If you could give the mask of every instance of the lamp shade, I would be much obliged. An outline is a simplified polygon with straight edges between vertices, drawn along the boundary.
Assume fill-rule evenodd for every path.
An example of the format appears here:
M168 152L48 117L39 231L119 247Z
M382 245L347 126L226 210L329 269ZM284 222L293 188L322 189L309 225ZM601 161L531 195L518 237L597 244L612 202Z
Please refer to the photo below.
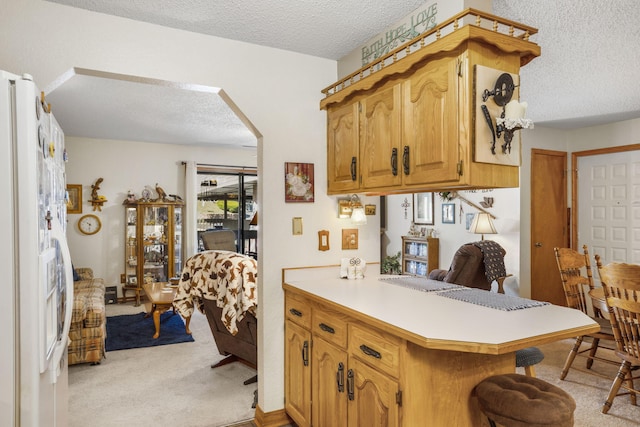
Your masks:
M360 205L361 206L357 206L352 209L351 218L351 222L355 225L363 225L367 223L367 220L364 208Z
M484 240L484 234L497 234L497 232L492 221L491 214L484 212L480 212L475 215L473 220L469 229L469 233L482 234L482 240Z

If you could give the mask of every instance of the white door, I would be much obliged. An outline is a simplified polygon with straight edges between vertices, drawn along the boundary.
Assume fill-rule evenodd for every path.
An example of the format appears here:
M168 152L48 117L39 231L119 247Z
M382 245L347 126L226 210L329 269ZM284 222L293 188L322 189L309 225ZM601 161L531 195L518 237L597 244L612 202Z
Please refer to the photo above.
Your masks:
M596 254L600 255L604 263L617 262L640 263L640 151L628 151L624 152L580 157L578 161L578 249L586 244L592 257Z

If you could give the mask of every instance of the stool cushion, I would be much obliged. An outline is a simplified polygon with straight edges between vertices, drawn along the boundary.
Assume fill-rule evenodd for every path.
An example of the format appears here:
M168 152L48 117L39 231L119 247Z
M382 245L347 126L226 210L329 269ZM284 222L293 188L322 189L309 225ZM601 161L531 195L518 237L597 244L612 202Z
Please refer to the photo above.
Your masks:
M531 347L515 351L516 363L516 367L526 367L535 365L541 362L544 358L544 354L539 348L535 347Z
M508 427L541 427L545 426L564 427L573 426L573 418L576 405L574 399L562 389L538 378L517 374L503 374L490 377L482 381L476 386L475 391L481 409L491 420Z

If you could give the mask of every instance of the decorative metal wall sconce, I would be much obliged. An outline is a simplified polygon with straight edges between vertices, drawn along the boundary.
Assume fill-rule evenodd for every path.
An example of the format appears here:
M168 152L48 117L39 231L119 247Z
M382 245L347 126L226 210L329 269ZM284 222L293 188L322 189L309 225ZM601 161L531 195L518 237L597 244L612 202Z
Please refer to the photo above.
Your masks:
M495 147L497 139L504 135L504 142L501 147L503 155L511 152L511 144L515 131L523 129L528 129L533 128L533 122L529 119L524 118L527 106L526 102L519 103L516 99L512 99L516 86L513 81L513 79L509 73L502 73L497 79L494 87L492 91L485 89L482 95L482 101L486 103L491 96L494 102L503 109L500 116L496 118L495 129L494 127L493 120L486 105L481 105L482 112L493 137L491 148L491 153L495 155L496 153Z
M349 199L338 199L338 214L339 218L351 218L351 222L355 225L363 225L367 223L367 220L364 206L357 195L353 194Z

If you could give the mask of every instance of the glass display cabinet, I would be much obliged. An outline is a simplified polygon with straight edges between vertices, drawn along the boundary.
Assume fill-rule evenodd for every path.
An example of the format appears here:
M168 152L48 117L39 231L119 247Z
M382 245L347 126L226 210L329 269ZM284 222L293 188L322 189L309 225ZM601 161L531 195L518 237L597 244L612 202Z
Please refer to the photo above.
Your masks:
M402 274L407 274L419 276L427 276L434 269L439 268L439 239L434 238L402 236Z
M136 305L139 305L143 284L151 282L168 282L170 278L180 273L183 259L182 240L183 202L149 201L141 201L125 202L125 282L123 286L123 299L127 301L126 292L135 292Z

